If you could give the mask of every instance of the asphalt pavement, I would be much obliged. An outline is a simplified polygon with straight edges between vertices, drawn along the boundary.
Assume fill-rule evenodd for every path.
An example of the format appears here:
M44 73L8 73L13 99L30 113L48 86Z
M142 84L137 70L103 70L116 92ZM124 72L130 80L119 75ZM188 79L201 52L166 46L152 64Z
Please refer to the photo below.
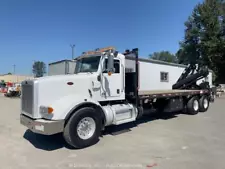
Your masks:
M0 168L5 169L37 169L35 168L45 169L88 168L128 168L141 169L145 168L166 169L209 169L216 168L220 169L225 168L225 110L225 97L218 98L215 102L210 105L210 109L207 112L198 114L193 116L184 114L174 115L152 116L148 116L134 123L131 123L117 127L113 127L107 128L100 140L96 145L80 150L72 149L67 146L62 138L61 134L50 136L44 136L35 134L31 132L25 127L21 125L19 121L20 107L20 99L13 99L0 96L0 106L1 110L0 127Z

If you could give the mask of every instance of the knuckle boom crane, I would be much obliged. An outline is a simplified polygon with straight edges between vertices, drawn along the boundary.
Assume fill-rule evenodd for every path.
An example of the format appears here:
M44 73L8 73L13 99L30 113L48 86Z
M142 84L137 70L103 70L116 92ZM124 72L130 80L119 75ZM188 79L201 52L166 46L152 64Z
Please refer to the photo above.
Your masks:
M205 78L209 75L209 71L207 66L203 66L199 64L189 64L185 69L177 81L172 87L172 89L200 89L209 89L210 87L208 82L203 82L198 85L197 82L198 81Z

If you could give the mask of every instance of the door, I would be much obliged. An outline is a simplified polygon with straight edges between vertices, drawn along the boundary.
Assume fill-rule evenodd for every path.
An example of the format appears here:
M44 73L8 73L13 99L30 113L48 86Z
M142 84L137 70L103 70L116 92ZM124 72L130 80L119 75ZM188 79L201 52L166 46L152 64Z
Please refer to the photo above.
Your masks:
M114 66L115 72L110 75L108 75L107 71L103 71L102 82L101 94L107 98L112 97L119 97L121 94L122 87L121 72L121 65L120 60L121 59L117 58L115 59L114 60ZM103 65L104 70L107 70L107 63L108 59L106 58Z

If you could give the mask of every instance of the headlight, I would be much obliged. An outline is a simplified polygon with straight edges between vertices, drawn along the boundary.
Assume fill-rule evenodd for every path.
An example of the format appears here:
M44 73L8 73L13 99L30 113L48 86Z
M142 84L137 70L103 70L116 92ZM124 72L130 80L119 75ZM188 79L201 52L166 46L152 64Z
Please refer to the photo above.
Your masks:
M40 113L44 116L53 114L54 109L52 107L44 106L40 106Z

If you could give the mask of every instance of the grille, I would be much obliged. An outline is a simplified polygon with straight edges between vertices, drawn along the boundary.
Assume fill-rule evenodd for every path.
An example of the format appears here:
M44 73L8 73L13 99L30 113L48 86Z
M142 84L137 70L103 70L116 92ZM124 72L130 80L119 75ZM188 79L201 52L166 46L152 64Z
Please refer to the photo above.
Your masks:
M21 97L22 103L22 111L26 112L28 114L32 115L33 113L33 85L31 84L22 84L22 93Z

